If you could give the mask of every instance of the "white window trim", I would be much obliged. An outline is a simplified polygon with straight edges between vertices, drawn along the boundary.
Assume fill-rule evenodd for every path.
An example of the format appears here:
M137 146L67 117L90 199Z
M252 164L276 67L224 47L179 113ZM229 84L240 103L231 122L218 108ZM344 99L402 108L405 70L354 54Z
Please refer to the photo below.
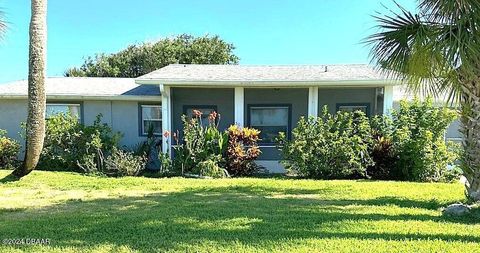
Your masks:
M146 121L161 122L162 124L163 118L162 120L163 116L162 114L160 119L144 119L143 114L143 108L159 108L162 113L162 105L154 105L140 104L140 114L141 130L141 134L144 136L148 135L148 133L145 128L144 130L145 123ZM154 133L155 136L162 136L162 132L158 133Z
M46 114L49 105L50 106L78 106L79 110L79 113L78 118L80 121L84 120L82 118L82 104L78 103L46 103L45 112L45 119L51 118Z

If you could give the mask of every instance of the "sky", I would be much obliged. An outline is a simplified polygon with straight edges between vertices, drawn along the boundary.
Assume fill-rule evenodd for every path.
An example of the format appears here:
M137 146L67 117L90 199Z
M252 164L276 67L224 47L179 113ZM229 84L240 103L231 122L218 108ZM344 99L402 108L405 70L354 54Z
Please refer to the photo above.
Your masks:
M200 36L208 34L219 36L236 47L235 54L240 57L240 64L332 64L369 63L369 48L361 43L362 39L376 31L373 15L377 12L386 13L389 8L395 7L392 0L149 0L48 0L48 31L47 76L62 76L66 69L81 65L85 57L101 53L114 53L134 43L152 41L185 33ZM30 0L0 0L0 8L4 12L9 28L0 44L0 83L28 78L28 28L30 16ZM411 10L415 9L416 0L396 0L404 7Z

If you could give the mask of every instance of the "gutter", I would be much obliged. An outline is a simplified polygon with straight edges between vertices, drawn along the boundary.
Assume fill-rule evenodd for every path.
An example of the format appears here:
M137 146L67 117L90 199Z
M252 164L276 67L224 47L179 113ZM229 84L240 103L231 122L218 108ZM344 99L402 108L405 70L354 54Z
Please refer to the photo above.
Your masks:
M251 86L256 87L294 87L292 86L301 87L336 87L340 86L351 87L364 87L393 86L403 84L397 80L343 80L335 81L337 80L325 81L272 81L243 81L229 80L221 81L199 80L162 79L136 79L134 83L148 85L157 85L162 84L170 86L175 86L194 87L198 86L221 87L247 87Z

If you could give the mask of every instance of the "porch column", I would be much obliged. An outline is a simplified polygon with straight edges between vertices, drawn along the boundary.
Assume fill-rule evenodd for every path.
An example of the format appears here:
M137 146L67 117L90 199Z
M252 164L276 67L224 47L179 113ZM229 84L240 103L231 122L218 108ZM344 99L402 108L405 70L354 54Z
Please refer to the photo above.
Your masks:
M234 123L242 127L244 126L244 88L242 87L235 87L234 90Z
M308 104L308 116L311 117L309 116L317 117L318 115L318 103L319 105L318 96L318 91L319 93L318 87L309 87Z
M392 86L386 86L384 87L384 91L383 98L384 96L383 107L383 114L388 115L390 115L393 107L393 91L394 87Z
M171 120L172 116L171 109L171 96L170 87L160 84L160 89L162 100L162 132L164 133L169 130L170 134L168 137L163 136L162 139L162 148L163 152L171 155L171 151L172 131Z

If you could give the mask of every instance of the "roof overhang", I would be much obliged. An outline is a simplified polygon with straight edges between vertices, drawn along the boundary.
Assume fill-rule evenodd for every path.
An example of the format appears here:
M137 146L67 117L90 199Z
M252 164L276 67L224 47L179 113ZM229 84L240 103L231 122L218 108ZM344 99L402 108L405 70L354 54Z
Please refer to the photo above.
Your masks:
M158 79L138 79L134 81L138 84L147 85L160 85L182 87L291 87L310 87L314 86L323 87L369 87L390 86L401 85L401 82L397 80L342 80L320 81L279 81L275 80L271 81L267 80L255 81L247 81L225 80L214 81L208 80L180 80Z
M82 95L60 94L53 95L47 95L47 99L54 100L72 100L95 101L101 100L110 101L161 101L161 96L143 96L121 95L110 95L112 96L105 95L101 95L97 96L93 95ZM28 97L27 95L19 94L1 94L0 99L27 99Z

